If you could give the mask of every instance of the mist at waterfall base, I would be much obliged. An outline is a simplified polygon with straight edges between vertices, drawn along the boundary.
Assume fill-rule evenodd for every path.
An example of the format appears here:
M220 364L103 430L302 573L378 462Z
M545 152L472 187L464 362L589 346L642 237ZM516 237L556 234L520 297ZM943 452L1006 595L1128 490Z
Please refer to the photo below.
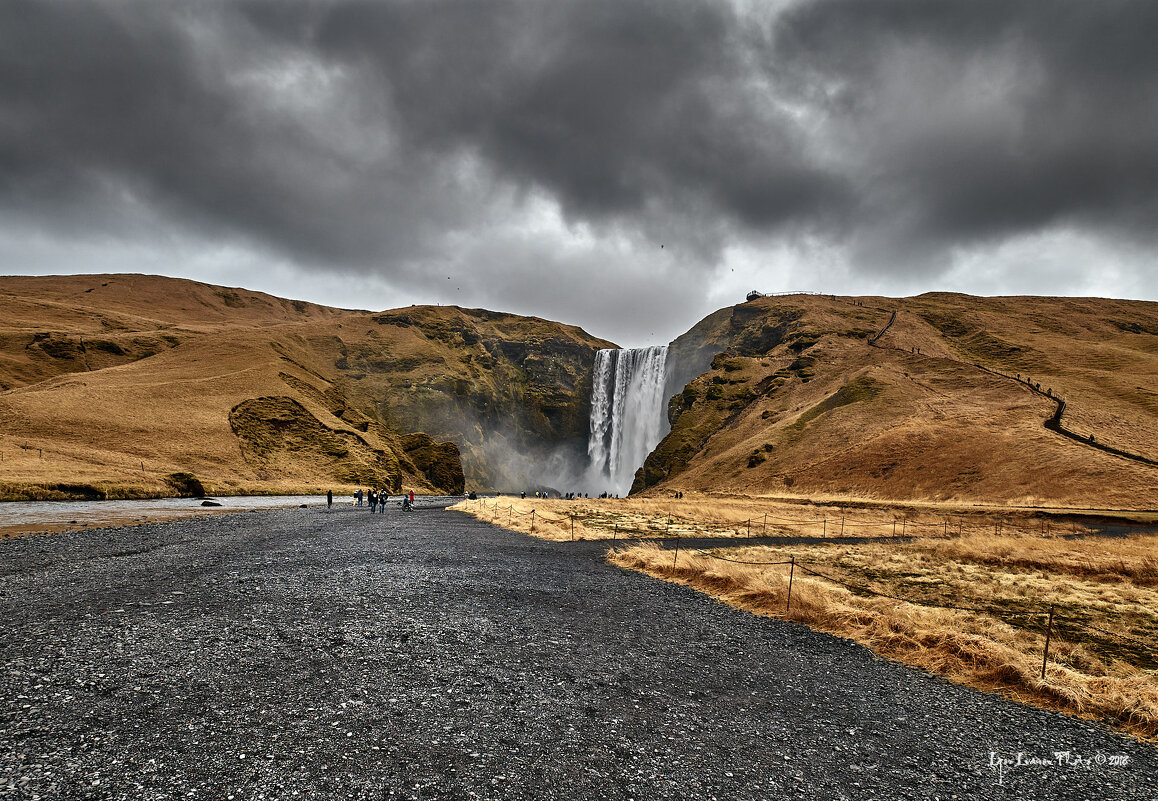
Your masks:
M602 493L624 497L630 493L636 472L669 430L666 409L669 390L668 345L631 349L606 349L597 351L593 368L590 423L586 454L573 441L550 448L535 444L491 422L487 436L472 458L483 460L499 491L548 491L552 494L584 493L594 498ZM464 440L477 439L467 434L482 426L464 410L461 419Z
M597 351L593 374L590 433L588 449L589 463L585 484L595 486L596 491L625 496L630 490L637 470L667 432L666 389L668 345L631 349L607 349Z

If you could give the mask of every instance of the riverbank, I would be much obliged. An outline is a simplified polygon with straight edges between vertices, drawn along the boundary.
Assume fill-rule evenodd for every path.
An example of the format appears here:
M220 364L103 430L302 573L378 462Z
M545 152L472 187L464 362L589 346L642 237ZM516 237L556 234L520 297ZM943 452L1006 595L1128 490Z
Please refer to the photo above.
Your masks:
M271 495L267 496L216 496L212 498L155 498L142 500L34 501L0 503L0 538L61 533L74 530L94 529L155 523L193 517L207 517L220 514L325 504L325 495ZM352 499L339 499L339 502L352 503Z

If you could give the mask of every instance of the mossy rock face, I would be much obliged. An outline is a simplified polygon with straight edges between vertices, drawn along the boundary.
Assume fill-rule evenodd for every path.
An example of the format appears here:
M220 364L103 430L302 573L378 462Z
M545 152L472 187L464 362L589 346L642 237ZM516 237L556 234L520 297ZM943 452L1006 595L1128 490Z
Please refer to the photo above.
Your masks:
M0 483L0 501L54 501L77 500L105 500L115 497L124 497L92 484L78 483L34 483L22 484Z
M1114 320L1110 322L1124 332L1136 334L1146 334L1158 336L1158 324L1148 323L1144 323L1136 321L1126 321Z
M757 356L766 354L786 340L794 325L803 315L803 310L787 307L770 310L757 306L746 309L741 305L734 309L732 319L733 332L731 349L737 354L743 356Z
M64 335L57 335L45 333L35 335L32 343L28 348L37 350L53 360L83 360L83 348L79 339L75 340Z
M199 479L191 473L185 472L176 472L168 475L164 477L164 481L181 497L204 497L206 494L204 487Z
M403 435L398 439L407 457L417 470L427 477L432 487L447 494L456 495L462 494L465 488L465 480L458 447L450 442L436 442L427 434L419 433Z
M1041 363L1041 354L1031 347L1014 345L985 331L979 331L955 343L966 359L1010 369L1032 369Z
M515 485L516 478L506 471L510 446L533 459L553 453L571 453L576 462L586 457L592 375L596 351L613 344L593 338L580 329L538 319L472 309L413 307L374 315L375 324L406 329L405 337L376 345L351 346L342 370L363 373L357 402L360 410L393 431L421 431L458 446L467 482L474 488L502 488ZM454 486L453 476L442 475L442 487Z
M119 356L126 355L127 351L119 344L115 342L103 340L90 340L85 343L86 347L92 349Z
M404 466L397 453L373 446L358 433L331 429L323 424L295 399L287 397L264 397L245 401L234 408L230 415L230 422L246 461L262 474L311 480L326 479L348 484L390 488L398 492L404 479ZM435 443L427 438L431 444L415 448L420 451L425 447L430 451L426 469L415 473L437 488L454 487L453 475L456 468L461 473L456 447ZM438 479L437 485L430 475Z
M862 376L855 379L841 388L821 402L803 412L791 426L794 431L798 432L803 430L810 422L824 414L840 407L869 400L880 394L885 389L884 385L868 376Z
M919 316L947 337L954 338L968 336L974 329L963 323L959 316L944 312L934 311L918 311Z

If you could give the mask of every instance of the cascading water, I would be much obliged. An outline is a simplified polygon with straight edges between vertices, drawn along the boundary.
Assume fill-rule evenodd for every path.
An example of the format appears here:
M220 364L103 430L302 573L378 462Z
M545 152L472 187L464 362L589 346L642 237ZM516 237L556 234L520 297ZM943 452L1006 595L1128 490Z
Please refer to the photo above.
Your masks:
M603 490L625 496L631 487L635 473L666 432L665 389L667 345L636 349L604 349L597 352L594 366L589 447L591 473L597 485L604 484Z

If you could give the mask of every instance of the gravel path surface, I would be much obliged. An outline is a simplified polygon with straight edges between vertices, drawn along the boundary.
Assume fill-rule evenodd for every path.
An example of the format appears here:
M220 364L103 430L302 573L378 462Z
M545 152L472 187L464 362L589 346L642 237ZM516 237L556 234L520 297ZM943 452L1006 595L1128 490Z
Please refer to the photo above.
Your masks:
M899 799L1158 799L1158 749L1093 725L1006 702L880 659L853 643L735 611L692 591L613 568L601 561L606 544L542 542L439 509L373 515L349 507L293 509L0 542L0 798L132 799L379 798L448 799Z

